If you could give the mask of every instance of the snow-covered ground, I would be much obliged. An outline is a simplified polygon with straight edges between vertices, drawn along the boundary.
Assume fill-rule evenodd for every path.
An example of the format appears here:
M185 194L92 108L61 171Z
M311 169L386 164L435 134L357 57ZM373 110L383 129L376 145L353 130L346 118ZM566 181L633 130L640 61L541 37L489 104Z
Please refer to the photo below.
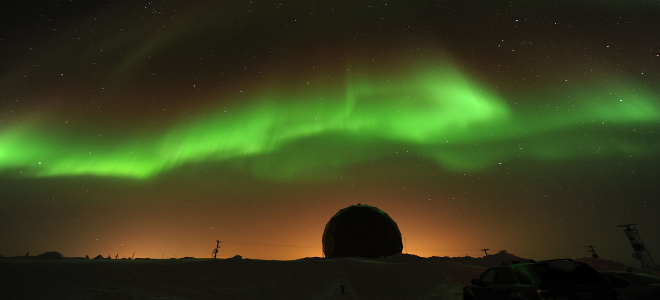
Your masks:
M149 260L75 259L0 258L0 299L398 299L461 299L462 289L473 278L477 278L487 266L497 265L504 261L520 259L505 252L481 258L425 258L403 254L381 259L343 258L328 259L322 258L308 258L290 261L276 261L232 258L228 259L155 259Z

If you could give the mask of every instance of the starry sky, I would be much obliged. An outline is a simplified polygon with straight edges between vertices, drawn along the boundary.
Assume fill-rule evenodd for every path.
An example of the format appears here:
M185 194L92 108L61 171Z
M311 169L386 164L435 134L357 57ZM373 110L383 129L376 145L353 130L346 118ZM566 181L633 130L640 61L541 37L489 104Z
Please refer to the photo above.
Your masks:
M289 1L70 1L4 2L0 31L0 255L11 256L57 251L72 256L210 257L218 239L222 242L218 257L240 255L250 258L283 260L322 255L321 236L328 219L342 208L359 203L373 205L388 213L397 223L406 242L404 251L422 256L476 256L504 250L523 257L541 259L589 256L587 245L594 245L600 257L639 266L619 225L635 223L652 256L660 260L659 178L660 112L660 40L652 33L660 31L660 4L656 1Z

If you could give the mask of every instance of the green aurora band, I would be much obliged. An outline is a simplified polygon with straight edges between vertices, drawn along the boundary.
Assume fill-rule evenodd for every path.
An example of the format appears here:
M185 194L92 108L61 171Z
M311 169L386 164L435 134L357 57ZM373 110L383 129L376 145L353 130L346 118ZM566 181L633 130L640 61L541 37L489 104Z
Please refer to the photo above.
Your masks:
M186 165L206 165L221 162L232 168L250 172L253 176L276 180L311 180L335 176L338 171L351 164L370 162L403 152L434 161L447 171L468 172L491 167L504 160L514 158L545 160L575 159L581 157L655 155L654 147L643 140L627 137L631 131L657 127L660 117L657 96L641 85L636 86L608 83L570 91L571 104L513 110L494 93L488 92L448 64L439 70L418 73L400 80L387 81L366 77L349 79L343 91L300 95L293 98L280 95L266 95L252 99L251 104L218 111L195 123L181 122L158 135L143 133L121 140L106 140L91 132L69 132L52 134L47 127L35 125L7 128L0 131L0 169L5 177L101 176L130 178L144 180Z

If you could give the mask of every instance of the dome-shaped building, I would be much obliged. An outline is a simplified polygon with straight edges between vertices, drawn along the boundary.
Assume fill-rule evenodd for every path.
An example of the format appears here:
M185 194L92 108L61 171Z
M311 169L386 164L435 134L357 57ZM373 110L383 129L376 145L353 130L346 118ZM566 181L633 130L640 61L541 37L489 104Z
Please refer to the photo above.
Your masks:
M373 206L357 204L342 209L333 216L326 225L322 238L323 250L326 258L343 257L358 257L375 258L391 256L391 255L401 253L403 248L401 234L396 223L390 218L388 214Z

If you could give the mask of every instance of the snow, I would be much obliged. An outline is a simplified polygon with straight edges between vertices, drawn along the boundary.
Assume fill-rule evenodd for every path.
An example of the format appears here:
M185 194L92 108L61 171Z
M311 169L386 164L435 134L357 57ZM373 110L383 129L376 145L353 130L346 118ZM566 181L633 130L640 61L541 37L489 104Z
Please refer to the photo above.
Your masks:
M7 258L0 259L1 293L9 299L398 299L461 299L462 287L481 274L484 268L442 258L424 258L402 254L383 259L343 258L308 258L290 261L277 261L246 259L197 259L157 260L69 259ZM344 295L340 292L344 284Z
M233 258L227 259L137 259L131 260L67 258L63 259L41 259L33 257L0 258L0 294L2 299L363 299L417 299L429 300L462 299L462 287L469 284L471 279L479 277L486 267L497 265L504 261L519 260L520 258L504 252L482 258L462 257L455 258L441 257L422 258L414 255L400 254L380 259L352 258L307 258L289 261L262 260Z

